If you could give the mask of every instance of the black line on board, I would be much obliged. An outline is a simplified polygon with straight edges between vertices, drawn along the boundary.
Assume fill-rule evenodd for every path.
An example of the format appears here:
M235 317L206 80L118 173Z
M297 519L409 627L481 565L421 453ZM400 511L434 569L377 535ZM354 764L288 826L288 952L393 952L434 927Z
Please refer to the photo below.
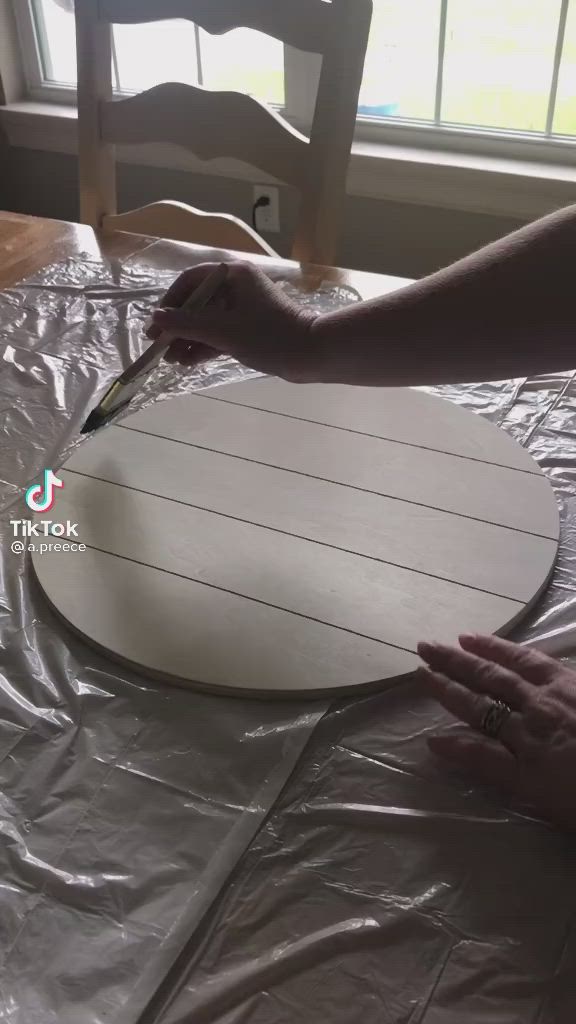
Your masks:
M531 531L456 511L398 496L361 487L357 485L322 477L300 470L285 467L213 448L134 427L128 427L118 424L116 428L127 430L131 433L135 433L160 439L172 443L199 450L204 451L282 472L284 472L356 491L423 508L449 515L542 539L556 541L557 539Z
M409 648L365 634L356 631L350 628L331 623L313 616L248 595L193 577L189 577L184 574L121 554L86 543L86 547L94 551L119 559L190 582L266 607L316 623L387 647L392 647L408 653L415 654L416 652Z
M481 459L473 456L447 451L420 444L382 435L378 435L368 432L298 416L293 414L275 411L206 394L201 391L191 393L188 397L202 398L272 415L318 425L342 431L419 449L436 452L440 454L493 466L513 472L518 472L530 475L541 475L541 471L535 462L535 470L526 469L519 467L515 467L485 459ZM514 440L506 432L502 431L510 440Z
M323 547L338 551L385 565L388 565L444 582L452 586L468 589L518 604L525 604L523 600L494 592L474 585L460 582L436 574L370 555L294 533L237 516L153 492L71 469L64 468L64 472L69 473L117 487L198 510L206 513L249 525L258 529L262 529Z

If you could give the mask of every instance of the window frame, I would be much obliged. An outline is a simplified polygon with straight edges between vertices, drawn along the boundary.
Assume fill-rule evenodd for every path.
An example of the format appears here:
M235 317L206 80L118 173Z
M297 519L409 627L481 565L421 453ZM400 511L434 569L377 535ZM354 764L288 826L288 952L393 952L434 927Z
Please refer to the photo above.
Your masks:
M12 5L15 20L20 44L21 58L28 94L32 98L39 98L38 94L41 90L43 100L49 101L49 93L53 90L46 86L43 73L43 62L41 54L32 0L17 0ZM66 89L68 102L75 90Z
M576 134L564 136L508 129L504 130L443 122L401 118L381 119L358 115L354 143L383 145L428 152L439 150L473 158L492 157L552 164L565 164L573 160L576 143ZM43 71L44 64L38 37L41 28L35 12L35 0L14 0L12 6L17 26L28 99L38 102L72 105L77 101L77 90L69 85L46 82ZM306 133L312 123L316 93L321 64L321 56L301 52L285 45L284 52L286 106L278 108L291 124ZM564 30L570 0L561 0L560 20L550 94L557 89ZM441 74L443 66L443 35L439 36L438 74L435 102L437 119L441 100ZM448 0L441 0L441 26L445 25ZM121 95L131 95L124 90Z

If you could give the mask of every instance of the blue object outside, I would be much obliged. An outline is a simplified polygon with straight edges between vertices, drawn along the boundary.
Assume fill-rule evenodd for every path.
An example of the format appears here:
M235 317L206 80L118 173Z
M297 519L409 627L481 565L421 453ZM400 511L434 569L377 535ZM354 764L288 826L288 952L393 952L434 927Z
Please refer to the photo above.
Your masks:
M358 114L375 117L385 117L398 115L399 111L399 103L396 102L377 105L359 105L358 110Z

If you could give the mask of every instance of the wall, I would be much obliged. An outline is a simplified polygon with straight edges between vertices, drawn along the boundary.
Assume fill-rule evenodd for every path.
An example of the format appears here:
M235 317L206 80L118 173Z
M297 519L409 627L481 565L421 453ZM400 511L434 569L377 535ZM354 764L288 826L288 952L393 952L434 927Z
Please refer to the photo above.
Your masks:
M420 277L449 263L520 226L518 220L438 208L347 197L343 233L338 260L339 265L410 277ZM60 219L77 220L77 166L75 156L3 147L0 139L0 205L7 209ZM119 209L129 209L160 198L170 198L189 202L205 210L224 210L249 220L252 200L252 186L245 182L141 166L119 165ZM289 190L283 190L281 199L282 235L268 235L269 242L283 255L288 255L297 199Z

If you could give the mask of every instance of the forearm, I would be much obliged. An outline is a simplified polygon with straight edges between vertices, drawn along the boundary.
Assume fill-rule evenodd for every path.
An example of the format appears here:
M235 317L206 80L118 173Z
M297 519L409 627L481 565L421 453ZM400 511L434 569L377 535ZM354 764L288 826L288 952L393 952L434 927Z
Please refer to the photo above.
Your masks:
M411 385L496 379L562 370L576 366L576 207L570 207L528 226L433 275L389 295L318 318L312 329L319 355L318 380L369 385Z

